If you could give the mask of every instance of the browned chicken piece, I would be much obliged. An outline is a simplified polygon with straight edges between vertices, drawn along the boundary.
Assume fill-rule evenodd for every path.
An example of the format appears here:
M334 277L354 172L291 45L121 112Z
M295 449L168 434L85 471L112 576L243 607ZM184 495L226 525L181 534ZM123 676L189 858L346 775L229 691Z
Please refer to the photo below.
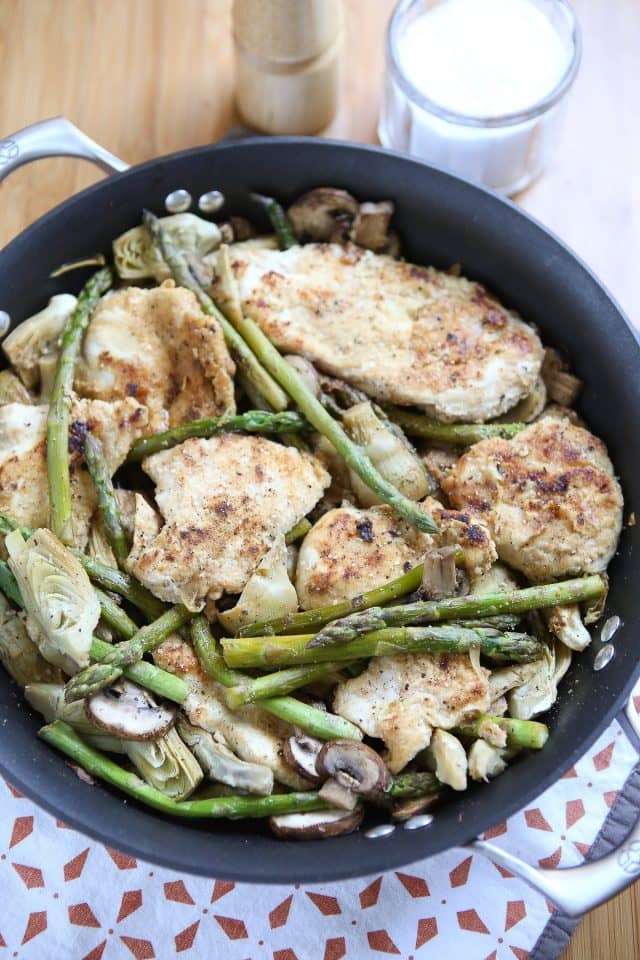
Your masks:
M535 582L584 573L604 571L616 548L622 522L623 497L604 444L590 432L567 421L543 419L523 430L513 440L491 439L479 442L462 456L442 486L452 503L461 510L473 510L491 530L500 558Z
M154 658L157 665L183 678L189 687L189 693L182 706L190 722L219 737L242 760L263 765L272 770L275 778L280 782L296 790L312 790L312 784L297 774L283 759L283 745L285 740L294 734L294 727L262 710L258 706L248 705L232 711L227 708L222 687L207 675L201 667L192 648L178 637L168 640L155 651Z
M84 340L82 356L76 375L76 388L82 395L107 400L134 397L150 408L153 429L158 430L199 418L220 415L226 411L235 412L233 377L235 367L228 353L219 323L202 313L194 294L167 281L156 289L126 288L107 296L98 304Z
M422 452L422 459L429 473L436 481L440 485L455 465L460 456L460 449L450 448L441 448L433 447Z
M182 602L191 610L202 610L207 600L214 601L225 592L240 593L260 561L273 545L278 534L284 534L312 509L329 483L330 477L314 457L260 437L225 434L209 439L192 439L172 449L153 455L144 461L143 468L156 484L155 499L165 523L156 536L149 536L149 525L139 526L137 512L133 547L127 562L128 569L159 597L170 602Z
M302 609L310 609L352 598L401 575L419 563L424 555L436 542L431 535L420 532L401 519L391 507L384 505L363 510L346 505L329 511L321 517L304 539L299 550L296 575L296 588Z
M449 730L479 712L486 712L490 706L489 671L480 666L474 666L467 654L414 655L408 654L394 657L378 657L371 660L366 670L357 677L341 683L334 694L333 707L335 712L357 724L367 735L383 740L388 750L387 764L392 773L398 773L423 749L429 745L434 727Z
M361 509L347 505L331 510L321 517L304 539L299 551L296 574L296 588L302 609L311 609L353 598L402 575L422 561L426 552L440 545L459 544L463 550L465 563L470 573L479 573L489 568L496 558L496 550L487 528L468 513L448 509L431 497L423 501L424 509L431 514L440 528L439 535L433 536L420 532L399 518L391 507L384 505Z
M485 421L505 412L532 391L541 367L544 350L534 330L502 305L479 284L429 268L403 262L351 245L309 243L283 251L238 244L230 251L232 268L238 283L245 314L255 320L280 350L306 355L324 371L349 381L378 400L417 405L444 421Z
M21 524L32 527L47 527L49 523L48 485L46 463L46 426L48 407L43 405L8 404L0 407L0 510L7 513ZM111 475L122 464L132 443L149 432L147 408L131 398L112 403L74 398L71 411L70 446L73 541L78 548L84 549L87 542L91 517L97 508L97 498L93 482L84 465L82 450L85 432L89 431L102 442L106 461Z

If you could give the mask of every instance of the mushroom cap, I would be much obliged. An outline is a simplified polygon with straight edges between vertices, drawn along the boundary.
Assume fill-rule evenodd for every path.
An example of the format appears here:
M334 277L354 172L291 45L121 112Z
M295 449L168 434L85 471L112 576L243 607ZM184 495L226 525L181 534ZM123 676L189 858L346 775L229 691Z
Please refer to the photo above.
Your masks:
M165 735L175 722L176 716L175 710L159 706L155 702L143 689L128 681L121 679L110 687L85 700L85 712L90 721L97 726L122 739L136 741L155 740Z
M326 742L319 754L316 765L318 772L334 779L342 786L354 793L362 796L373 797L378 796L387 790L391 782L391 776L381 757L371 748L361 742L344 739Z
M324 778L318 771L316 765L317 758L323 746L323 742L312 737L304 735L290 737L284 741L283 748L284 757L287 763L300 774L313 783L320 783Z
M304 194L289 207L287 213L296 237L302 241L329 242L345 242L348 238L353 222L359 211L359 205L355 198L342 189L331 187L319 187Z
M352 832L357 829L362 820L364 812L362 806L358 806L352 811L337 810L333 809L308 813L290 814L272 817L268 820L270 828L275 835L282 839L320 839L344 835Z

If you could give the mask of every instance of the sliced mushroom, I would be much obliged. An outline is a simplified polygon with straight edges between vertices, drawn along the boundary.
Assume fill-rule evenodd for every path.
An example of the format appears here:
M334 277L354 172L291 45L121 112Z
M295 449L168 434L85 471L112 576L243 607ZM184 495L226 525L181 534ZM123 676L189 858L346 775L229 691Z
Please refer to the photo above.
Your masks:
M394 204L390 201L383 201L378 203L370 202L361 203L351 231L351 239L358 245L378 253L387 252L392 238L389 229L390 220L394 212Z
M358 201L346 191L332 187L319 187L304 194L293 204L288 209L287 213L296 237L302 242L310 241L343 243L347 241L354 221L359 211Z
M317 759L324 745L322 741L305 735L289 737L283 744L283 752L286 762L301 775L314 783L320 783L325 778L318 772L316 764Z
M421 585L421 592L425 599L432 600L438 600L453 596L457 587L456 555L458 547L451 545L432 549L425 554L423 562L423 573Z
M356 806L358 802L358 798L356 794L333 778L329 778L322 786L319 791L319 796L327 802L338 808L346 810L353 810Z
M346 739L327 742L322 748L315 763L319 773L334 779L343 787L360 796L375 797L385 792L390 785L391 775L381 758L375 751L363 743Z
M424 813L434 808L441 800L444 794L444 789L424 796L412 798L407 798L394 801L391 807L391 816L393 820L400 821L405 821L418 814Z
M339 836L351 833L359 827L363 817L363 807L358 807L352 811L348 812L342 810L328 810L308 813L292 814L272 817L268 820L270 828L275 835L282 839L319 839Z
M143 689L126 680L120 680L112 686L91 697L86 700L85 709L87 716L95 725L119 738L134 741L155 740L165 735L175 722L175 711L157 705Z

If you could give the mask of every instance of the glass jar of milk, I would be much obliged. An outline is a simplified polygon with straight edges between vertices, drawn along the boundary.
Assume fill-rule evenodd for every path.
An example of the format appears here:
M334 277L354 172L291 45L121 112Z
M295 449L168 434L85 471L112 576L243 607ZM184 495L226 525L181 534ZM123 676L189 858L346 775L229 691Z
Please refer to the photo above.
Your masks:
M577 22L566 0L401 0L390 21L387 46L387 72L378 133L382 145L407 152L508 195L523 189L542 171L555 139L564 98L576 74L580 57L580 37Z

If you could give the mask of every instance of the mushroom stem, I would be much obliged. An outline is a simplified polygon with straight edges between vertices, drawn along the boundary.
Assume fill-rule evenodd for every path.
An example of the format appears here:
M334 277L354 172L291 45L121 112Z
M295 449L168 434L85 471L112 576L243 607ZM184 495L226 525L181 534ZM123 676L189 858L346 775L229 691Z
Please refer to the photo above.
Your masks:
M227 796L177 802L164 795L161 791L146 784L136 775L127 771L100 752L88 746L68 724L62 721L56 721L41 728L38 733L41 739L53 746L80 765L88 773L99 778L146 805L172 816L188 818L260 818L283 814L326 810L330 806L314 792L278 794L263 797L251 796Z

